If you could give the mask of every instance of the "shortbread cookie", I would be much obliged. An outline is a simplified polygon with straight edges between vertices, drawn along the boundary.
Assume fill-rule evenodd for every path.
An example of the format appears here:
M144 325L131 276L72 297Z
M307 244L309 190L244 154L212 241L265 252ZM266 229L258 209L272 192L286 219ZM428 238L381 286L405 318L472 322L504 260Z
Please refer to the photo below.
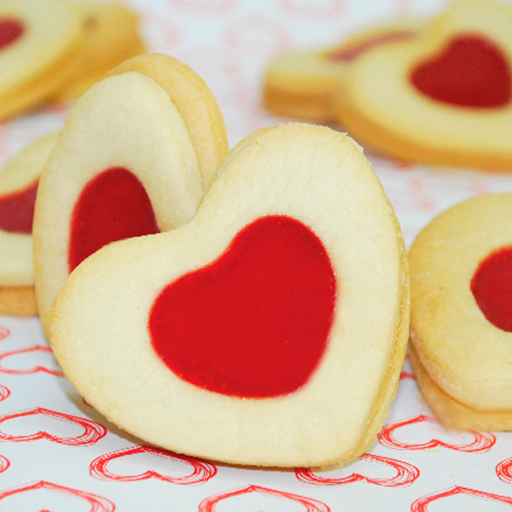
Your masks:
M425 21L422 19L400 19L369 28L355 35L338 45L328 48L305 50L296 50L278 57L269 64L264 77L263 100L265 107L276 114L321 122L329 122L337 119L334 107L334 97L351 63L371 48L395 41L413 38Z
M467 0L454 3L411 41L398 42L368 51L353 63L338 97L339 118L350 134L366 144L396 158L430 164L498 170L512 170L512 147L510 143L510 130L512 120L512 8L504 3L480 0Z
M420 389L441 421L451 427L502 430L512 430L512 323L510 319L510 299L512 292L512 233L508 226L508 220L512 214L512 193L480 195L457 205L438 216L418 235L411 248L409 256L411 277L411 323L414 367L418 373Z
M227 139L222 116L208 87L192 70L171 57L147 54L124 63L110 78L128 77L122 80L108 80L102 85L97 84L73 110L67 121L59 144L44 173L37 202L34 238L37 303L44 331L48 333L48 317L55 295L70 271L86 256L105 243L125 237L172 229L191 218L203 193L203 180L206 173L213 174L218 161L227 151ZM110 177L105 185L107 192L101 192L100 188L112 169L125 170L115 178ZM82 222L101 223L102 229L82 229L77 218ZM94 202L101 200L106 204L96 216ZM126 189L133 207L118 192ZM145 212L147 224L142 225L139 210ZM110 199L117 213L108 211ZM165 81L160 77L170 77L163 88L158 84ZM121 222L122 231L116 229L113 222ZM193 123L193 134L187 129ZM155 219L149 222L154 212Z
M228 142L224 120L216 99L202 78L189 67L180 61L165 54L153 53L135 57L124 62L111 71L110 76L133 71L142 73L151 78L166 91L178 110L187 128L195 150L200 171L205 189L209 186L223 162L228 150Z
M75 3L82 14L83 47L76 67L73 74L52 98L59 101L72 99L79 96L95 83L102 79L111 69L125 60L145 51L145 44L140 33L138 16L125 5L111 1L82 1Z
M12 116L39 104L54 92L72 74L81 46L82 36L80 15L75 5L66 0L2 0L0 4L0 120Z
M381 186L359 147L344 135L324 127L301 124L290 124L253 133L234 149L203 200L194 219L176 230L154 236L122 241L103 248L74 269L59 294L52 313L51 344L63 370L84 398L113 422L145 441L174 451L230 463L269 466L320 466L354 459L368 448L377 434L396 389L408 334L409 306L407 263L398 222Z
M410 360L420 389L422 394L434 413L442 422L447 428L463 430L501 431L512 429L512 410L483 411L479 411L464 404L454 399L443 391L428 374L423 367L418 357L415 353L414 349L410 349Z
M7 163L0 174L0 315L32 316L37 313L34 290L34 280L31 232L35 201L39 177L57 138L57 134L49 134L38 139L27 146Z

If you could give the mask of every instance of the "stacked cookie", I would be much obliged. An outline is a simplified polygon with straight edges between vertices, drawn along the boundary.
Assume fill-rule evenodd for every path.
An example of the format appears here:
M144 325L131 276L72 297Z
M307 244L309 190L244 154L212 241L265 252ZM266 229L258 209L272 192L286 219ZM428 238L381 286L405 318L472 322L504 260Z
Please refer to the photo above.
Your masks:
M507 221L512 213L512 193L480 195L452 207L433 220L418 236L409 253L411 280L411 360L423 395L439 419L448 427L463 429L512 430L512 315L512 233Z
M101 78L107 71L127 58L144 51L144 44L141 38L136 15L121 4L110 2L82 2L67 0L0 0L0 120L8 118L48 102L73 98L80 94L93 83Z
M266 106L278 113L302 115L319 121L332 120L331 112L345 130L366 146L403 160L438 165L509 171L512 167L512 153L509 141L512 122L512 10L508 4L484 0L463 0L452 4L436 19L414 24L408 29L386 26L365 44L365 34L361 34L363 51L356 51L354 56L338 64L331 50L308 54L307 59L298 55L281 58L269 67L265 81ZM284 90L282 84L298 92L287 95L290 101L281 108L279 91ZM317 108L311 90L317 90L323 99L322 106ZM351 40L341 48L350 55Z
M43 327L63 371L86 400L116 424L147 442L175 451L231 463L270 466L319 466L356 459L374 441L396 389L409 330L409 287L406 256L398 222L382 188L360 148L350 138L327 128L294 123L252 133L229 153L222 115L208 87L190 68L169 56L149 54L128 60L81 96L71 111L57 140L51 139L52 149L38 183L33 229L36 298ZM35 183L33 174L25 182Z

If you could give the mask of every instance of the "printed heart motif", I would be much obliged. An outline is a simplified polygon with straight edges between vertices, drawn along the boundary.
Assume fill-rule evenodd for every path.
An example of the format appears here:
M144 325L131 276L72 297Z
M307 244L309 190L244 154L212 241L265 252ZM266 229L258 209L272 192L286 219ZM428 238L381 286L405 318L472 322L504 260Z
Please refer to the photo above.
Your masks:
M496 469L496 473L499 479L504 482L512 485L512 456L502 461L497 465Z
M413 85L421 92L433 100L461 107L480 108L497 108L506 106L511 101L512 89L511 71L504 55L496 45L489 39L476 35L463 35L452 39L443 51L438 55L420 64L411 72L410 79Z
M2 325L0 325L0 341L1 341L9 337L11 333L9 329L6 327Z
M114 504L110 500L94 494L79 490L44 481L40 481L34 484L6 490L0 493L0 501L5 506L11 497L15 500L20 495L24 495L38 493L38 498L37 503L41 504L39 495L41 491L47 491L47 498L51 499L51 495L62 496L67 497L66 502L66 512L71 512L78 509L84 510L79 502L85 502L90 505L89 512L113 512L116 508ZM24 498L22 500L24 504L33 500ZM59 500L59 504L62 505L62 500ZM46 506L44 510L50 510Z
M38 373L40 372L49 374L60 377L64 377L64 374L60 370L56 369L57 365L51 349L46 346L37 345L32 347L4 353L0 355L0 372L15 375L22 375ZM26 357L22 358L26 367L29 362L30 363L28 367L22 368L11 368L4 366L5 360L11 357L15 358L17 356L24 356L27 354L34 355L35 353L39 354L48 355L50 359L50 366L44 366L40 364L33 365L31 361L27 361Z
M251 13L243 18L239 18L228 27L226 31L226 39L229 46L239 48L247 54L252 54L270 56L289 50L292 45L292 38L286 27L281 24L277 23L274 19L263 14L255 13Z
M455 486L448 489L429 494L418 499L411 504L411 512L428 512L428 508L431 503L437 501L461 494L484 500L489 500L509 505L512 505L512 497L508 497L459 486ZM448 508L445 510L453 510Z
M115 167L107 170L99 174L85 186L75 204L72 216L68 258L70 272L82 261L108 243L127 238L157 233L159 232L154 212L148 195L139 179L127 169Z
M93 477L110 480L121 481L139 481L154 478L175 484L182 485L192 485L206 482L215 476L217 472L217 468L211 464L162 450L152 448L145 446L138 446L107 453L93 460L90 466L90 473ZM138 454L146 454L182 463L192 467L192 473L185 476L174 476L165 475L152 469L149 469L141 473L126 475L121 475L108 470L107 465L111 462L123 458L129 457Z
M10 465L10 461L6 458L5 457L0 455L0 473L4 472Z
M283 216L260 217L241 230L221 257L206 267L182 277L165 288L154 303L150 313L149 330L154 349L169 368L187 382L214 392L243 397L271 397L294 392L308 380L317 366L325 350L334 312L336 289L335 278L329 258L321 242L309 228L292 218ZM197 321L198 311L202 321Z
M280 500L285 499L304 506L305 512L331 512L330 508L322 502L309 498L281 491L266 488L253 485L231 491L214 495L208 498L199 504L198 512L215 512L219 502L240 496L253 493L257 493L276 498Z
M4 424L9 421L21 418L30 425L36 427L34 423L34 418L40 415L57 421L81 427L83 429L83 433L77 436L69 437L63 437L58 435L54 435L46 431L38 431L32 434L26 435L11 435L0 431L0 439L5 441L16 442L24 442L44 439L64 445L73 446L86 446L94 444L106 435L107 431L103 426L95 422L82 417L74 416L42 408L37 408L17 413L12 413L0 416L0 425Z
M510 316L511 303L510 299L512 292L512 247L506 247L491 253L479 265L471 281L471 290L480 309L489 322L498 328L508 332L512 332L512 319Z
M434 418L424 415L419 415L409 419L387 424L383 427L378 435L379 443L383 446L394 449L415 450L426 450L438 447L441 447L461 452L473 453L489 451L496 442L495 436L489 432L482 432L472 431L463 433L470 436L474 439L466 443L456 443L445 442L435 438L423 443L410 443L398 441L395 437L395 431L405 427L419 424L423 422L430 422L436 424L438 423Z
M410 485L419 477L420 473L419 469L411 464L394 459L376 455L368 454L363 454L360 459L390 466L396 470L396 475L389 478L365 476L359 473L354 472L346 477L336 478L325 477L314 473L310 468L300 468L295 471L297 479L305 483L316 485L325 485L329 486L345 484L360 481L364 481L376 485L386 487L397 487Z
M0 402L4 400L9 397L10 393L10 390L6 387L2 385L0 385Z
M0 20L0 50L4 49L12 44L22 36L25 30L24 24L20 21L16 19L12 18L4 18Z
M0 229L10 232L18 233L31 234L38 183L38 179L37 181L20 190L4 195L0 197Z

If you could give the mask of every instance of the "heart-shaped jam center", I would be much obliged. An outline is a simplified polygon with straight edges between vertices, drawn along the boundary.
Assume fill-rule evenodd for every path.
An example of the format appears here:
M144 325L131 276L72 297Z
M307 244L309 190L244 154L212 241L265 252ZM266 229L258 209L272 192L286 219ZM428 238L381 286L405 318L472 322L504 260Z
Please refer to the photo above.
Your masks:
M349 63L355 60L365 53L370 50L389 43L413 39L416 33L412 30L404 29L396 29L395 31L379 34L372 37L369 37L360 43L352 45L346 48L342 48L329 53L328 58L333 61L343 63Z
M24 24L20 21L16 19L12 18L0 18L0 50L6 48L20 38L23 34L25 30Z
M413 85L422 93L436 101L461 107L480 108L496 108L503 107L510 103L512 92L512 82L510 66L504 54L495 43L484 37L476 35L465 35L453 38L440 54L420 64L411 72L410 79Z
M22 189L0 196L0 229L10 232L16 233L31 234L38 183L38 179L33 183Z
M319 363L326 348L334 313L336 294L336 281L329 257L319 238L305 224L286 216L268 216L257 219L239 232L226 250L216 261L201 269L183 276L163 289L151 308L148 324L151 341L155 351L170 370L187 382L216 393L247 398L274 397L294 392L306 383Z
M512 247L506 247L493 252L480 263L471 281L471 290L480 309L489 322L500 329L508 332L512 332Z
M68 264L70 272L86 258L104 246L112 242L132 237L158 233L159 231L150 199L140 180L131 172L123 168L111 168L99 174L86 184L75 204L71 218L69 247L68 252Z

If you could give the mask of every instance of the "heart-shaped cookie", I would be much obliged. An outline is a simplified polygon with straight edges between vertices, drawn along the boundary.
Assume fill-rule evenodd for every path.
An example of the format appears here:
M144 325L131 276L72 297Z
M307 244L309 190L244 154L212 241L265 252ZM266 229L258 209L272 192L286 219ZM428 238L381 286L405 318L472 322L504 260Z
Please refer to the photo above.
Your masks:
M510 170L512 166L512 152L510 144L510 130L512 119L512 7L503 3L479 0L467 0L454 3L412 40L390 44L367 52L353 63L338 97L338 110L341 121L353 136L386 154L404 160L440 165L499 170Z
M0 119L12 116L38 104L53 93L72 73L81 49L82 34L80 14L74 4L66 0L46 0L42 2L38 0L2 0L0 7Z
M512 239L507 220L512 213L512 193L482 195L460 203L438 216L418 235L411 248L409 256L411 273L412 303L411 321L412 335L411 359L421 391L439 419L449 427L473 429L511 430L512 423L512 334L509 320L512 266L510 255Z
M353 35L338 45L328 48L305 50L296 50L277 57L269 64L265 72L263 92L263 102L266 108L277 114L321 122L337 121L336 112L334 108L334 98L352 62L372 48L384 45L390 42L412 38L424 23L423 19L410 19L399 19L367 28Z
M33 216L39 177L57 138L57 134L49 134L37 139L28 145L19 153L9 160L0 174L0 314L5 315L28 316L35 315L37 311L34 289L34 279L32 241L31 237Z
M327 128L297 123L255 132L234 148L191 221L176 230L150 237L126 240L103 248L78 266L66 281L52 311L51 344L63 370L86 400L117 424L146 441L174 451L239 464L279 466L316 466L357 458L374 439L398 383L408 329L408 280L404 251L398 223L380 185L359 147L349 138Z
M56 294L68 275L82 260L107 243L131 236L139 236L173 229L193 216L203 193L202 175L212 176L217 160L227 149L226 135L221 114L206 84L189 68L172 58L161 55L145 55L133 62L127 61L122 69L89 90L76 104L67 119L56 146L40 180L34 223L34 260L38 309L43 327L47 333L50 309ZM177 94L172 92L175 81L168 81L164 90L152 77L178 75L181 79ZM210 151L208 158L197 164L204 148ZM186 128L195 118L194 139Z

